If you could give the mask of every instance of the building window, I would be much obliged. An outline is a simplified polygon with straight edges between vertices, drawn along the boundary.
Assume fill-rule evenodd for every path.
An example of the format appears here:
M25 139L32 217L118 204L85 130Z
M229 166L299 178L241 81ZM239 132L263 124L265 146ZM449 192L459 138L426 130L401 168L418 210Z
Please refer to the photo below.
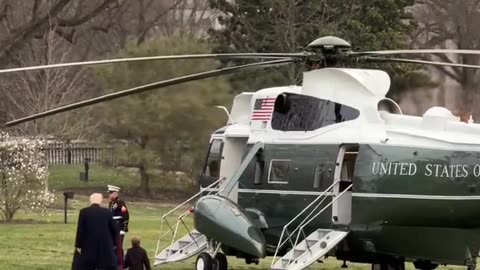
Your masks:
M288 183L289 168L290 164L290 160L271 160L270 164L268 180L269 183L280 183L284 184Z

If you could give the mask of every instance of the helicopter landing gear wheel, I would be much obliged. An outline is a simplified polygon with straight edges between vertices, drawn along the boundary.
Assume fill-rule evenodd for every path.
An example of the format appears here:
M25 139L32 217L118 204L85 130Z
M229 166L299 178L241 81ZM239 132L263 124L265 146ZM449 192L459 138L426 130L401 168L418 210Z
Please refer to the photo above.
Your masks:
M197 270L213 270L213 266L212 257L207 252L203 252L199 254L196 261L195 268Z
M413 262L413 264L416 269L425 270L433 270L437 268L438 266L438 264L434 264L429 261L423 260L417 260Z
M475 270L476 268L476 257L471 258L467 259L466 263L467 267L467 270Z
M214 262L214 263L216 266L214 270L227 270L228 268L228 264L226 256L222 253L218 253L215 255Z

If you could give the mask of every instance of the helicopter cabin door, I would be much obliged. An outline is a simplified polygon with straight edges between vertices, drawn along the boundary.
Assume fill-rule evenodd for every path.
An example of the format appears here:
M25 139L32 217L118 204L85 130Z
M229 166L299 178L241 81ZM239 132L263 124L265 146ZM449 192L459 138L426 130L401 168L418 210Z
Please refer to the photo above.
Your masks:
M356 159L359 149L358 145L342 145L339 150L335 170L334 181L340 180L340 183L336 185L333 191L334 198L335 198L348 188L348 190L332 204L332 220L333 224L343 225L347 225L351 223L352 195L352 188L350 186L353 182L353 178Z
M234 173L239 167L242 161L242 158L247 145L248 137L225 137L222 155L222 165L220 168L220 177L225 177L226 180L220 183L220 190L222 190L231 178ZM234 202L238 202L238 182L229 194L228 193L228 198Z

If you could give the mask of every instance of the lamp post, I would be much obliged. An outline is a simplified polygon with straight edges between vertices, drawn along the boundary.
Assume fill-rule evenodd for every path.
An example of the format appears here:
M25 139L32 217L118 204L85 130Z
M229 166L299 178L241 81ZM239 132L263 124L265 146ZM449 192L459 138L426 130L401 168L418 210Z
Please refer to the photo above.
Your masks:
M68 199L73 199L74 193L75 192L65 192L63 193L64 197L64 221L66 225L67 223L67 205Z
M89 163L90 159L89 158L85 158L85 164L84 162L85 172L85 182L88 182L89 180L89 172L88 174L89 168Z

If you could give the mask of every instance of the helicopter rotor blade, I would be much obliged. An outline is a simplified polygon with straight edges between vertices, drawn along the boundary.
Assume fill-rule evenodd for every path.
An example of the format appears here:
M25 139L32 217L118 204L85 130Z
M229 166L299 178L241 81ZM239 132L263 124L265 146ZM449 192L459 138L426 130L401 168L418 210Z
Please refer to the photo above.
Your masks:
M5 126L9 127L32 120L48 116L75 109L84 107L130 95L165 87L192 81L214 77L235 72L241 70L249 70L259 68L263 68L289 64L295 62L295 59L282 59L278 60L274 60L254 63L230 67L192 74L148 84L112 93L86 100L67 105L50 110L11 121L6 123Z
M227 53L225 54L202 54L180 55L154 56L142 57L124 58L101 60L87 61L79 62L61 63L55 64L24 67L4 69L0 69L0 73L7 73L23 71L41 70L66 67L94 65L118 63L131 62L151 61L166 60L196 59L274 59L297 58L302 58L310 55L306 53Z
M385 50L373 51L355 52L351 52L347 54L350 56L363 56L372 55L370 56L377 55L389 55L408 54L412 55L413 54L455 54L476 55L480 55L480 50L453 49L413 49L409 50Z
M398 58L376 57L371 57L368 56L360 58L369 62L389 62L402 63L421 64L439 66L447 66L456 67L471 68L480 69L480 65L473 65L454 63L440 62L424 60L406 59L402 58Z

